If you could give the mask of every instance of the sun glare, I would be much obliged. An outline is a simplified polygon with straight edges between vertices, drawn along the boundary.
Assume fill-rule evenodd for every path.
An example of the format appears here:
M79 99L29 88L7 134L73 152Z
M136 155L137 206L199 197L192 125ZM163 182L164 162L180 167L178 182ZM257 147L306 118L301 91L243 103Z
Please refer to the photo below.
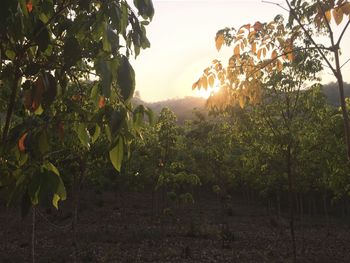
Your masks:
M197 90L196 91L197 96L207 99L211 96L210 95L215 93L219 91L219 86L216 86L212 87L208 87L208 89L206 90L202 88L203 89Z

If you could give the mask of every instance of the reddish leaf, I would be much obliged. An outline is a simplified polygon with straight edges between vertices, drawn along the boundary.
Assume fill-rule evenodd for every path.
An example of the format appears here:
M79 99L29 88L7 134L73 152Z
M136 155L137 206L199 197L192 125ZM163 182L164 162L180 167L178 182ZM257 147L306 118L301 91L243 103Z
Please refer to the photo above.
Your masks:
M32 0L29 0L28 2L27 0L26 6L29 13L32 12L33 6L32 2L31 1Z
M27 132L23 134L20 138L18 142L18 147L20 152L24 152L26 148L25 145L25 140L27 136Z
M99 108L103 108L105 105L105 97L104 96L100 96L99 103Z
M255 22L254 26L253 26L255 31L260 31L262 28L263 24L258 21L256 22Z

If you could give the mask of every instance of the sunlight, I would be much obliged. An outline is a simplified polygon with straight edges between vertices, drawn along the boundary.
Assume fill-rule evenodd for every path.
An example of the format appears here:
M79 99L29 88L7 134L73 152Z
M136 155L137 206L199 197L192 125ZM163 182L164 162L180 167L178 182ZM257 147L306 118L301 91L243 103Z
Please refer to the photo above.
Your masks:
M211 95L218 92L220 88L219 85L215 85L214 87L208 87L208 89L206 90L204 89L196 90L196 95L203 98L208 99L210 96Z

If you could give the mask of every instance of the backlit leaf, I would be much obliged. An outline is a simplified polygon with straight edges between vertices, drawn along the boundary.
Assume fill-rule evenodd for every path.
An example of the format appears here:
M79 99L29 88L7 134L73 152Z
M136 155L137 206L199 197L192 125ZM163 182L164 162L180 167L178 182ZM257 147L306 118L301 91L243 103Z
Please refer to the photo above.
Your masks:
M335 8L332 13L335 21L338 26L342 21L343 19L343 12L341 8Z
M342 12L347 15L349 15L350 13L350 2L345 2L347 3L344 3L341 7Z
M275 50L274 49L271 55L271 59L276 59L277 57L277 51Z
M261 24L258 20L257 22L255 22L254 26L253 26L255 31L260 31L261 30L263 25L262 26L262 22Z
M123 140L120 138L119 138L116 145L115 146L109 153L110 159L115 169L119 172L120 172L123 158L124 152L124 147Z
M240 46L238 45L236 45L234 49L234 55L239 57L240 53Z
M329 10L325 12L325 16L328 22L332 21L331 20L331 14L330 10Z
M221 48L224 43L224 35L222 34L217 34L216 38L215 39L216 48L219 52Z
M211 74L208 79L208 82L211 87L215 86L214 85L214 81L215 79L213 74Z
M255 55L256 51L256 43L255 41L252 45L252 51Z

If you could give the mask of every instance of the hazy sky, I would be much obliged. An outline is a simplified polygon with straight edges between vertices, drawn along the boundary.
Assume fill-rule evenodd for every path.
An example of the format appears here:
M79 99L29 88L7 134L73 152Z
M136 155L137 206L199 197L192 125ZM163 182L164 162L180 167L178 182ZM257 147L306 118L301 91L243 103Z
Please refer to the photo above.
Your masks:
M136 72L136 88L140 93L143 100L150 102L158 101L170 98L179 98L187 96L199 96L196 92L191 90L192 85L202 73L203 69L210 65L211 61L216 58L225 62L232 53L232 48L225 48L218 53L215 47L214 38L217 31L227 26L238 28L243 24L252 23L256 21L269 22L278 14L283 14L286 18L288 14L276 6L264 3L259 0L248 0L244 1L236 0L154 0L155 14L153 20L147 28L148 37L151 43L151 48L142 51L136 60L132 62ZM350 65L345 65L344 70L345 81L350 81ZM350 37L348 31L343 42L343 47L350 47ZM324 81L328 82L334 80L330 74L324 73ZM350 57L350 51L346 49L343 53L344 60Z

